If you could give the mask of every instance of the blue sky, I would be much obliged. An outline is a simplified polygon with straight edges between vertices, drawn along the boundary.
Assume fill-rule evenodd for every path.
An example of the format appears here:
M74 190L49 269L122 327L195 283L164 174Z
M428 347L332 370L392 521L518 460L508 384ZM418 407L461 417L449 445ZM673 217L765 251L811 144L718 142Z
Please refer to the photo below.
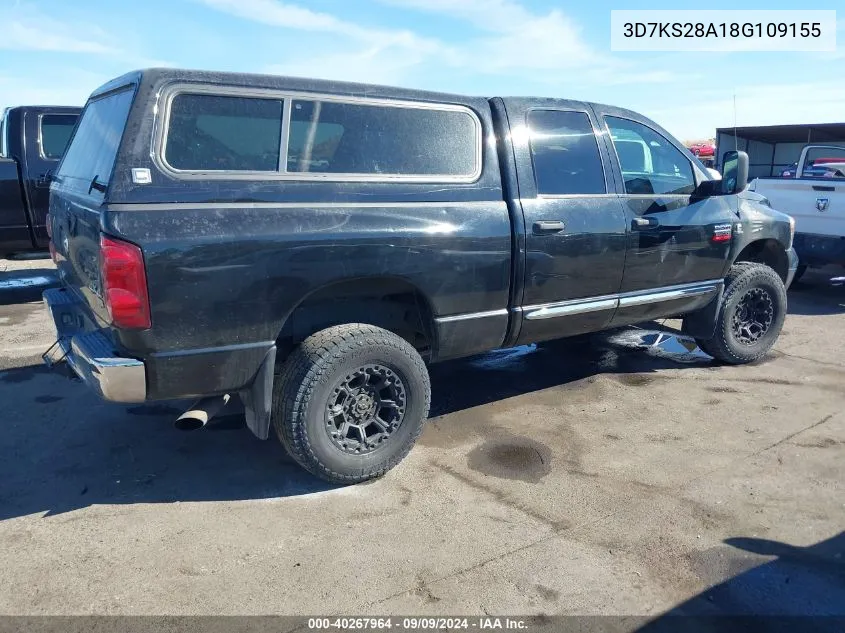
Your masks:
M611 9L731 9L740 5L719 0L686 4L667 1L439 0L0 0L0 106L32 103L81 104L95 87L129 70L149 66L168 66L323 77L482 95L538 95L598 101L631 108L650 116L683 140L712 136L716 127L734 125L734 93L739 125L845 121L845 7L840 0L813 0L812 9L840 9L837 53L611 53L609 29ZM795 9L794 3L783 0L745 0L742 9Z

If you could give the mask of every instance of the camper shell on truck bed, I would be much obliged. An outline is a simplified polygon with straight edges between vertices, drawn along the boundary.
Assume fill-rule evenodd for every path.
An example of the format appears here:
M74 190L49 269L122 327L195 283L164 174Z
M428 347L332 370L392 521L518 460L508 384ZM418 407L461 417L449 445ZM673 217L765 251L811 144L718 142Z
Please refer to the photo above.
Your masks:
M785 315L785 292L795 268L790 219L744 195L748 158L736 153L721 182L712 180L688 150L655 123L629 110L562 99L469 97L369 85L292 78L166 69L134 73L112 81L92 95L52 187L51 217L57 264L65 287L44 294L60 336L47 361L66 357L86 383L110 400L133 401L201 397L193 410L213 414L224 394L242 398L250 430L266 439L272 422L286 450L309 471L332 481L359 481L384 473L409 451L427 414L431 392L424 364L668 316L685 315L685 327L712 354L735 364L761 357L774 343Z

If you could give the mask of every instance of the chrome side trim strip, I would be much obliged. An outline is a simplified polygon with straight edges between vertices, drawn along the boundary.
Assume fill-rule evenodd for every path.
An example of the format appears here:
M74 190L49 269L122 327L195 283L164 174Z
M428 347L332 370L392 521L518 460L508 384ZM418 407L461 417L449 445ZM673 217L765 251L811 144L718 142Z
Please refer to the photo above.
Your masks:
M498 310L470 313L465 313L436 318L435 321L439 324L483 318L504 316L508 315L508 309L500 309Z
M616 298L605 298L601 299L594 299L570 301L540 306L529 306L522 309L527 320L536 320L552 318L563 316L615 309L618 305L619 300Z
M552 303L523 306L516 309L522 312L526 320L535 320L551 318L648 304L704 295L718 291L724 282L720 279L666 287L626 293L578 299Z
M443 202L421 201L417 202L403 201L368 202L343 201L333 202L215 202L193 202L131 203L115 203L107 205L108 211L160 211L206 209L305 209L328 208L340 209L349 208L381 208L385 209L402 208L439 208L444 209L471 206L484 206L496 208L505 204L502 200L476 200L463 202L449 201Z
M670 287L660 290L643 294L630 294L620 295L619 302L619 307L621 308L668 301L673 300L704 295L716 292L723 282L720 280L715 282L705 282L694 284L674 287Z

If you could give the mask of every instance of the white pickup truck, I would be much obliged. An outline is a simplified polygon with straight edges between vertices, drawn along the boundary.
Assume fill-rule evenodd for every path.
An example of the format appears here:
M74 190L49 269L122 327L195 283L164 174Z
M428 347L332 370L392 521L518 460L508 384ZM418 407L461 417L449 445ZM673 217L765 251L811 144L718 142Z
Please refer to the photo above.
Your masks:
M836 146L808 145L803 149L793 177L767 178L757 178L750 183L748 189L764 196L773 208L790 215L796 220L796 232L794 246L800 261L796 279L809 267L820 267L830 264L845 265L845 147Z

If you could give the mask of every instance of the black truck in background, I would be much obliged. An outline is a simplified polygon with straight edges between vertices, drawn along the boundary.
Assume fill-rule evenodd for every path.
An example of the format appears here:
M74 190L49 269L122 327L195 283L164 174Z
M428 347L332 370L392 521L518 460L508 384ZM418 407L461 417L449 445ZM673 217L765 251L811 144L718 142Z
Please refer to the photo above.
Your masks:
M5 109L0 125L0 257L16 253L48 249L49 239L44 225L48 209L51 177L68 144L81 110L77 107L47 106L22 106Z
M727 154L722 181L713 180L695 157L656 123L628 109L563 99L475 97L299 78L153 69L117 78L92 94L52 183L49 227L63 287L44 292L59 338L45 356L48 365L65 359L86 384L106 399L121 402L200 398L183 419L204 423L232 396L244 402L247 426L262 440L274 429L287 452L307 470L332 482L358 482L383 474L408 454L427 418L431 393L427 363L668 317L683 317L685 330L707 353L725 363L742 364L762 358L776 341L787 313L786 289L796 271L792 218L771 209L762 197L746 192L748 156L738 151Z

